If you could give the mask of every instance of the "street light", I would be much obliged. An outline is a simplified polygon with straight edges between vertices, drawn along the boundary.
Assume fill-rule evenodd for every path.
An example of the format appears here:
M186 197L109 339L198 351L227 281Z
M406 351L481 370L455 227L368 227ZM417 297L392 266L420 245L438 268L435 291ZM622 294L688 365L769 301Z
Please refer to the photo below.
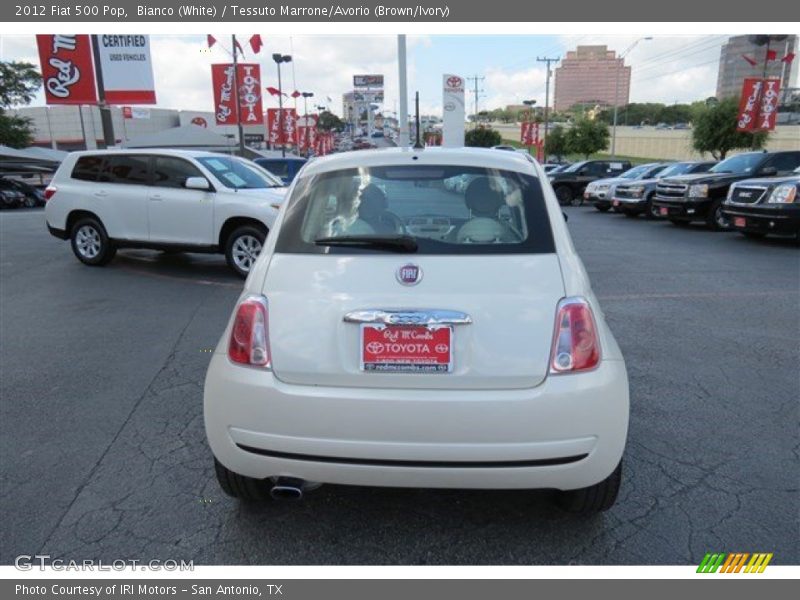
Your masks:
M279 103L279 114L278 119L279 137L282 141L281 145L282 155L285 158L285 142L283 139L284 135L283 118L283 104L282 100L283 96L281 78L280 64L285 62L287 63L292 61L291 55L283 55L279 53L275 53L271 56L277 65L278 79Z
M524 100L522 101L523 105L527 106L528 108L529 117L527 118L531 119L533 114L533 107L536 103L537 102L534 98L530 100Z
M304 110L305 132L305 141L304 145L306 150L306 154L309 155L309 125L308 120L307 99L314 96L314 94L310 92L302 92L301 94L304 99Z
M616 147L616 132L618 116L618 105L619 101L618 97L619 91L619 74L620 68L624 63L624 58L642 41L648 41L654 39L650 36L637 39L627 49L622 52L618 58L619 61L615 71L615 87L614 104L613 119L612 134L611 157L614 158L616 157L615 151Z

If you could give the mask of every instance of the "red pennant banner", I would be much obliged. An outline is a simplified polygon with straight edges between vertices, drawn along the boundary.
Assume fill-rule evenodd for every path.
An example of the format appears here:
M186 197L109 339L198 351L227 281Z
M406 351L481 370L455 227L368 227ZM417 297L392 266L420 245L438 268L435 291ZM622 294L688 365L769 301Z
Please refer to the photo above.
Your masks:
M774 79L746 78L743 83L737 121L737 131L755 132L762 131L772 131L775 127L780 86L780 80Z
M89 35L36 35L46 101L47 104L97 104L97 98L91 44Z
M241 124L256 124L260 122L263 111L260 76L260 66L256 64L243 64L237 64L237 76L234 81L234 70L232 64L212 64L212 82L214 95L216 124L221 125L237 125L237 116ZM235 110L236 95L234 91L234 84L238 82L238 91L240 110Z
M276 108L268 108L267 113L266 127L268 136L267 140L270 144L277 145L296 145L297 121L296 110L292 108L284 108L282 118L279 119L280 109ZM281 120L283 127L283 132L281 132Z
M263 43L260 34L255 34L250 38L249 43L254 54L258 54L263 46Z
M534 122L521 122L521 133L520 142L524 145L528 146L539 145L539 124Z

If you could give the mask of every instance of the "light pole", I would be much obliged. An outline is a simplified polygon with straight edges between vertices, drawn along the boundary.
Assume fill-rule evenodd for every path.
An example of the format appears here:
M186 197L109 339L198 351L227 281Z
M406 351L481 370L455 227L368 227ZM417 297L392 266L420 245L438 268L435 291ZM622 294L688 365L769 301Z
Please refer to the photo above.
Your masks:
M285 157L285 140L283 140L284 136L283 115L283 102L282 100L283 96L281 78L281 72L280 65L284 62L291 62L292 58L291 55L283 55L279 53L275 53L271 56L277 65L278 79L279 103L278 125L279 131L279 139L282 141L281 146L282 156Z
M305 140L304 145L306 152L307 156L309 152L309 127L307 105L307 99L314 96L314 94L310 92L302 92L302 96L304 99L304 112L305 134Z
M616 158L616 133L618 114L619 75L620 67L624 65L624 59L641 41L646 40L648 41L654 39L650 36L640 38L635 41L625 50L621 53L618 59L618 63L615 70L615 89L614 102L613 119L612 134L611 157Z

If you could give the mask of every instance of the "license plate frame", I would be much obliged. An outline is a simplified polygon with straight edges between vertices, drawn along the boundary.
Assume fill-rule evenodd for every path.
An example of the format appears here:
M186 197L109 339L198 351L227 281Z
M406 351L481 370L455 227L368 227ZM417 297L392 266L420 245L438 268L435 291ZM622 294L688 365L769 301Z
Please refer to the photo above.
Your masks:
M745 217L734 217L733 222L734 227L739 227L743 228L747 226Z
M450 325L392 325L377 323L361 323L359 335L359 367L362 373L437 374L452 373L454 365L454 328ZM374 344L374 351L368 351L367 344ZM422 352L420 345L428 347L429 352ZM440 344L445 344L447 348L446 352L441 350Z

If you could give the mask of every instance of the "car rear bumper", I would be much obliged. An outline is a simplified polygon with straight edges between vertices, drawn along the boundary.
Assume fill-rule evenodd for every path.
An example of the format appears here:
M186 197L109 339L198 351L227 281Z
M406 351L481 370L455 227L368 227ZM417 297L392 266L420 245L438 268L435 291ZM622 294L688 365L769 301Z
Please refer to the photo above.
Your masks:
M536 388L515 390L446 390L347 388L289 385L274 378L271 373L232 365L225 355L214 354L206 379L204 403L206 431L212 451L220 462L234 472L261 479L274 476L290 476L314 482L374 486L456 488L542 488L573 489L592 485L606 478L618 464L625 446L629 409L627 377L623 361L603 361L595 371L574 375L550 376Z
M666 200L657 196L653 199L652 204L659 213L663 216L670 219L691 221L694 220L703 220L707 217L709 209L713 202L713 199L697 199L681 200L677 201L673 200ZM663 214L662 208L666 208L666 214Z
M723 205L723 212L730 220L732 228L741 231L758 233L793 234L800 232L800 206L778 206L774 207L754 206L735 206Z

